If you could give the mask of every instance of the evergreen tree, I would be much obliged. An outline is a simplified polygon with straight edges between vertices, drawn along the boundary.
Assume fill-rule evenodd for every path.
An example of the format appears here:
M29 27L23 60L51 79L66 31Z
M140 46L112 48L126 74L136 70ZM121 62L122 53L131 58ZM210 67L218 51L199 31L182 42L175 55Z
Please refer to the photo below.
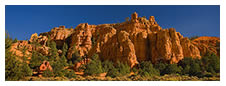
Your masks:
M66 78L67 76L70 80L70 78L75 78L76 76L75 72L73 71L75 70L65 70L65 73L64 71Z
M126 62L125 64L120 62L121 61L118 61L116 66L116 70L117 68L118 70L119 75L122 75L120 76L125 75L130 73L130 67Z
M26 46L23 46L22 49L22 55L23 53L22 59L22 63L20 65L21 70L22 74L22 77L31 76L32 74L32 69L29 67L28 62L29 61L26 53L27 49Z
M33 69L37 68L41 65L42 61L47 60L49 59L45 58L45 56L44 56L40 53L34 50L33 49L32 54L29 66Z
M59 61L57 61L52 64L54 76L58 77L56 76L60 77L64 76L64 72L63 74L64 70L64 64L60 64L62 63Z
M23 62L21 65L21 70L22 68L21 72L22 70L22 74L23 76L21 77L31 76L33 74L32 71L32 70L27 63Z
M219 57L214 54L209 54L211 53L207 54L201 59L203 67L204 67L205 71L213 73L219 73L220 71L220 57Z
M47 77L54 77L54 76L53 72L48 69L47 70L43 72L42 76Z
M68 48L68 45L65 43L64 42L62 49L62 53L61 57L64 56L66 56Z
M177 64L171 64L167 65L163 72L163 74L178 74L176 73L181 74L182 67L180 65L178 68Z
M68 65L66 57L66 55L68 47L66 43L64 43L62 50L62 54L60 60L63 65L66 66Z
M16 43L18 41L16 37L13 41L13 43Z
M74 52L72 55L72 58L67 61L72 61L73 65L74 64L81 61L82 59L79 54L76 48L75 49L75 45L73 48Z
M9 51L10 48L12 43L13 43L12 38L11 39L8 33L5 33L5 46L6 52Z
M47 35L48 39L47 42L47 46L50 47L51 43L51 39L50 35Z
M182 73L183 74L185 75L190 73L191 66L189 65L187 65L183 68Z
M198 63L194 62L192 62L190 68L189 75L194 76L196 76L200 74L201 72L200 65Z
M112 61L106 60L102 63L103 68L103 72L110 72L108 71L115 68Z
M154 65L154 68L160 72L160 75L164 75L164 70L168 64L165 63L161 61L160 62Z
M50 54L51 52L50 58L52 61L56 61L60 59L59 58L58 51L56 47L56 43L53 41L51 41L49 47L50 45Z
M86 65L86 68L84 72L85 75L94 75L98 74L103 73L102 66L102 64L100 60L99 59L99 55L98 54L94 54L91 59L92 59L90 63Z
M23 53L23 58L22 58L23 60L22 61L18 61L18 60L15 55L12 54L12 52L10 52L10 48L12 47L10 47L13 42L13 40L8 36L10 35L6 34L5 43L5 79L8 81L14 80L13 81L22 79L24 77L32 75L32 71L26 62L28 60L24 59L27 58L24 52Z
M160 75L159 71L154 68L151 61L144 61L140 63L140 69L142 70L139 70L139 74L143 76L151 76Z
M6 61L5 66L5 79L8 81L13 81L21 79L23 76L22 77L22 72L20 68L21 66L20 65L21 63L20 62L16 60L15 56L11 54L13 53L6 51L7 52L6 55L5 63Z
M111 70L110 68L107 74L107 76L109 76L113 78L117 76L120 76L120 74L117 68L112 68Z

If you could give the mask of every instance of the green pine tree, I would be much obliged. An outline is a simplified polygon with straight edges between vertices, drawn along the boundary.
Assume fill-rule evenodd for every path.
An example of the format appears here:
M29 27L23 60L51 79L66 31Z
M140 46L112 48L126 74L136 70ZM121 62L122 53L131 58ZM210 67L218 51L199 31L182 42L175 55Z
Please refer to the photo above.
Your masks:
M160 74L158 70L154 68L151 61L144 61L140 63L140 69L142 70L139 70L139 74L143 76L157 76L155 75L159 76Z
M51 61L55 61L59 60L58 48L57 50L56 45L57 44L53 41L51 41L49 47L50 45L50 59Z
M84 72L85 75L96 75L102 73L103 73L102 64L100 60L99 59L99 55L98 54L94 54L91 59L92 59L90 63L86 65L86 68Z
M32 71L26 62L27 60L26 53L24 52L25 50L25 48L23 49L23 54L22 61L19 61L17 57L18 56L13 55L11 51L10 53L10 48L12 47L10 47L13 42L13 40L8 36L10 35L6 34L5 43L5 79L8 81L14 81L22 79L23 77L30 76L32 75Z

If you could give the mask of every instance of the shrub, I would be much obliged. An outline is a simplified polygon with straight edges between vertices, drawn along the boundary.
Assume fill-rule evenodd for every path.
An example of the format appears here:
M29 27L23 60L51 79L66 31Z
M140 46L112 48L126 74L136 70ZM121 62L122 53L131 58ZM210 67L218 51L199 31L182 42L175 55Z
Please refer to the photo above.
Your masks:
M141 71L140 69L138 74L140 74L142 76L153 76L158 75L159 76L160 75L159 71L154 68L151 62L152 61L144 61L140 63L140 67Z
M66 77L71 78L75 78L76 76L75 72L73 71L75 70L72 70L68 71L70 70L65 70L65 72L64 72Z
M186 65L184 69L183 67L182 74L184 75L189 74L191 66L190 68L190 65Z
M215 73L219 73L220 71L220 57L219 57L214 54L206 54L206 56L205 56L201 59L202 63L202 65L204 68L203 69L208 72Z
M118 61L116 67L117 70L118 68L118 72L120 76L125 75L130 73L130 66L127 64L122 63Z
M108 71L115 68L112 61L106 60L102 63L103 68L103 72L110 72Z
M49 47L50 45L50 52L51 56L50 54L50 58L52 61L56 61L59 57L58 53L58 49L56 47L56 43L53 41L51 41Z
M192 65L191 64L193 61L194 60L190 57L186 57L177 64L184 68L188 65Z
M168 64L164 70L163 69L163 74L177 74L177 73L181 74L182 67L180 65L178 68L177 64L169 64L169 66Z
M7 81L10 80L20 80L22 78L27 76L31 76L32 75L32 71L26 62L28 60L24 59L26 58L26 54L24 52L23 55L23 60L21 61L18 60L18 58L16 58L16 56L12 54L11 50L10 52L11 46L11 45L13 42L13 41L6 32L5 45L5 63L6 61L5 66L5 78Z
M193 62L191 65L189 73L189 75L195 76L200 75L201 71L200 73L201 70L200 65L197 63Z
M62 49L62 55L60 56L66 56L67 51L68 49L68 45L65 43L64 42Z
M114 68L113 69L109 69L109 72L108 70L107 76L109 76L113 78L114 78L120 75L119 71L117 70L119 69Z
M64 64L61 63L61 61L55 61L57 62L53 62L53 64L52 64L54 76L59 76L60 77L64 76L64 72L63 74L64 68Z
M53 72L48 69L47 70L43 72L42 76L45 77L53 77L54 76Z
M81 61L82 59L79 54L75 47L74 48L74 53L72 54L72 58L70 59L68 59L68 61L72 61L73 65L74 64Z
M8 53L7 52L6 57L5 72L5 79L8 81L13 81L21 79L23 76L23 75L21 68L21 64L20 66L21 63L20 62L15 60L16 59L15 56L12 55Z
M47 58L46 58L40 53L36 51L32 51L32 54L29 66L33 69L37 68L41 65L42 61L47 60Z
M91 59L92 59L91 62L86 65L86 68L84 72L85 75L95 75L103 72L102 67L101 61L99 59L99 55L98 54L94 54Z
M135 67L133 67L132 70L134 73L138 72L139 70Z
M18 41L16 37L13 41L13 43L16 43Z
M68 65L66 55L68 47L69 46L65 43L64 42L62 50L62 54L60 60L63 65L66 66Z
M32 75L32 70L28 65L27 63L22 63L21 66L21 70L23 74L22 73L23 77L30 76Z
M161 61L153 66L155 67L154 68L160 72L160 75L164 75L164 72L163 72L166 67L168 64L164 63Z

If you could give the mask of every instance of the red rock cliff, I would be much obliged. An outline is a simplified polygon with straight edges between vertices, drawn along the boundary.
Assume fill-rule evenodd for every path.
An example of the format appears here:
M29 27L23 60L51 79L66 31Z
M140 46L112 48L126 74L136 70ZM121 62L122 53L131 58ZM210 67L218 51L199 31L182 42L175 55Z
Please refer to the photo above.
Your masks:
M80 24L74 29L68 29L63 26L57 27L53 29L49 32L40 34L38 37L37 34L32 35L30 42L34 39L38 41L42 46L40 48L40 52L42 51L44 55L48 55L48 47L45 47L47 40L55 40L58 47L62 47L63 43L66 42L69 46L67 57L71 58L74 52L74 48L77 50L81 57L91 57L95 53L99 54L101 60L110 60L115 62L120 61L128 64L132 67L142 61L150 60L154 63L158 63L159 61L163 61L169 63L177 63L185 57L200 58L203 53L204 55L207 51L213 52L219 55L219 51L217 46L218 46L220 41L219 38L205 37L201 37L196 39L192 41L187 38L183 36L173 28L167 29L163 29L159 26L155 20L154 16L151 16L147 19L143 17L139 17L137 13L133 13L130 20L122 23L112 24L90 25L87 23ZM14 48L21 44L14 44L15 46ZM50 35L50 39L47 38L47 35Z

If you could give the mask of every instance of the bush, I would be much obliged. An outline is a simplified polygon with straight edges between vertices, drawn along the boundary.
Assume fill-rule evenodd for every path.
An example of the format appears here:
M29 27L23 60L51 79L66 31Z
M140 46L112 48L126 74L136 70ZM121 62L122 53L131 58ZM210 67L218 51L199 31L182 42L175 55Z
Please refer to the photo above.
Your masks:
M199 64L194 62L193 62L190 67L189 75L192 76L196 76L201 74L201 69Z
M107 65L103 65L103 68L106 73L108 70L107 76L109 76L113 78L120 76L122 76L126 75L130 73L130 69L129 65L122 63L118 61L115 67L113 64L113 62L107 61L106 61L103 63Z
M160 72L160 75L164 75L164 72L163 72L166 67L168 64L164 63L161 61L153 66L155 67L154 68Z
M177 64L169 64L169 66L168 64L164 70L163 69L163 74L178 74L176 73L181 74L182 67L180 65L178 68Z
M49 47L50 45L50 52L51 56L50 54L50 60L55 61L59 58L58 49L56 47L56 43L53 41L51 41Z
M122 63L118 61L116 67L117 70L118 68L118 72L120 76L122 76L130 73L130 66L127 64Z
M115 68L112 61L107 60L102 63L103 71L104 72L110 72L108 71Z
M201 59L203 67L205 67L203 69L208 72L215 73L219 73L220 71L220 57L219 57L214 54L206 54L206 56L205 56Z
M61 63L61 61L55 61L57 62L53 62L53 64L52 64L54 76L55 76L58 77L56 76L60 77L64 76L64 72L63 74L64 68L64 64Z
M139 70L135 67L133 67L132 70L134 73L138 72Z
M106 76L110 76L110 77L114 78L118 76L120 76L120 74L118 70L119 69L114 68L113 69L109 69L109 70Z
M92 59L91 62L86 65L86 68L84 72L85 75L94 75L99 74L103 72L102 67L101 61L99 59L99 55L98 54L94 54L91 59Z
M72 54L72 58L70 59L67 60L70 61L74 64L81 61L82 59L79 54L75 47L74 48L74 53Z
M184 59L179 62L179 65L183 67L182 74L184 75L189 74L191 76L195 76L202 77L203 76L202 71L202 69L200 65L202 64L202 61L198 59L193 59L190 57L185 57Z
M75 78L76 76L75 72L73 71L75 70L72 70L68 71L70 70L65 70L65 73L64 71L66 78L67 76L70 80L70 78Z
M184 59L179 62L178 65L179 65L184 68L188 65L192 65L191 64L193 61L194 60L190 57L184 57Z
M26 62L28 60L24 59L26 58L26 54L24 52L23 54L22 61L18 60L18 58L16 58L16 56L12 54L11 50L10 52L11 46L11 45L13 42L13 41L6 32L5 45L5 78L7 81L11 80L9 81L13 80L13 81L22 79L23 77L30 76L32 75L32 71Z
M44 77L53 77L54 76L53 72L48 69L44 71L42 75Z
M142 76L157 76L155 75L159 76L160 75L159 71L154 68L151 62L152 61L144 61L140 63L140 70L138 71L139 73L137 74L140 74Z
M186 65L184 69L183 67L182 74L184 75L189 74L191 66L190 68L190 65Z
M7 80L11 80L9 81L14 80L12 81L18 80L22 78L27 76L31 76L32 74L32 68L31 70L27 63L23 62L21 62L17 60L16 59L14 55L10 55L10 58L7 54L6 57L7 55L5 70L5 79Z
M36 51L32 51L32 54L29 66L33 69L37 68L41 65L42 61L47 60L47 58L43 58L44 56L40 53Z

